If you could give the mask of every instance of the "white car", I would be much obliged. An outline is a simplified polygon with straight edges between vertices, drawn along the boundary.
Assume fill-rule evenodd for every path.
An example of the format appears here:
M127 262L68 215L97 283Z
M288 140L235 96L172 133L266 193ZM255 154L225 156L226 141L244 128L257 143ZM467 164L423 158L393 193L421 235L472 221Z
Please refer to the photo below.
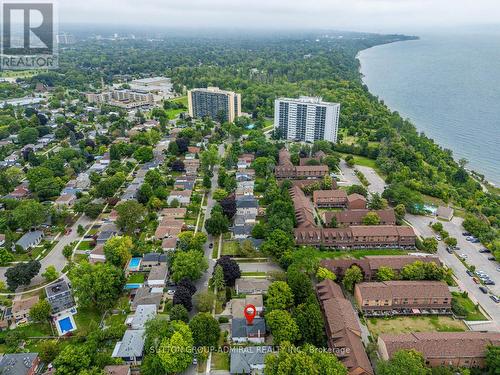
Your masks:
M434 238L436 238L436 240L441 241L442 239L442 237L438 235Z
M171 289L167 291L167 294L170 295L174 295L175 294L175 290L171 290Z
M458 256L462 259L467 259L467 255L465 254L461 254Z

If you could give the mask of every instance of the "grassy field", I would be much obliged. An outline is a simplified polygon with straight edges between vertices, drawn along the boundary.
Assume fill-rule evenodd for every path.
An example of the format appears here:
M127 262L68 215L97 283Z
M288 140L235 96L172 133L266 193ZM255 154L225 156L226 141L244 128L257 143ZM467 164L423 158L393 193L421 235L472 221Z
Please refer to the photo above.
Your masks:
M145 277L146 276L142 273L131 273L127 280L127 283L144 283Z
M323 251L317 250L314 255L319 259L342 258L354 258L359 259L368 255L380 256L381 255L405 255L409 252L404 250L398 249L361 249L363 250L340 251L336 251L332 250L328 251Z
M92 241L82 241L78 246L78 250L84 250L82 251L91 250L93 248L92 243Z
M241 276L244 277L263 277L267 276L267 273L265 272L241 272Z
M239 244L238 242L234 241L225 241L224 243L223 241L222 251L222 255L230 255L234 256L238 254Z
M416 316L414 317L404 317L382 318L371 318L367 319L368 328L372 336L377 339L380 334L387 333L393 334L417 332L460 332L468 330L463 322L446 316Z
M212 352L212 357L211 368L215 370L224 370L228 371L230 369L229 362L229 353L224 353L214 352L213 354Z
M452 294L453 298L457 300L459 304L467 310L467 316L465 320L470 321L480 321L487 320L485 316L479 311L479 307L474 304L470 299L470 298L462 296L462 294L457 292L452 292Z

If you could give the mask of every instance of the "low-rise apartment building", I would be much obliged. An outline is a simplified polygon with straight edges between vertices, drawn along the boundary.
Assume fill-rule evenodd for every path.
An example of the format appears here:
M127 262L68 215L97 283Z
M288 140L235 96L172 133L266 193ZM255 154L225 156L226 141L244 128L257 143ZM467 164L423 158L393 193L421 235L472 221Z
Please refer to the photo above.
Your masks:
M451 314L451 294L446 283L439 281L387 281L383 282L364 282L355 285L354 296L357 303L362 312L367 316L417 315L426 314Z
M328 166L324 165L307 166L294 166L291 161L289 152L285 149L282 149L279 154L279 164L275 168L275 174L277 178L282 179L294 179L317 178L321 178L328 174L329 170Z
M327 211L323 213L322 218L324 222L327 227L331 222L334 217L338 227L343 227L354 226L363 224L363 218L370 212L376 213L380 220L380 225L396 225L396 219L394 211L391 207L390 209L376 210L360 209L346 210L338 212L331 211Z

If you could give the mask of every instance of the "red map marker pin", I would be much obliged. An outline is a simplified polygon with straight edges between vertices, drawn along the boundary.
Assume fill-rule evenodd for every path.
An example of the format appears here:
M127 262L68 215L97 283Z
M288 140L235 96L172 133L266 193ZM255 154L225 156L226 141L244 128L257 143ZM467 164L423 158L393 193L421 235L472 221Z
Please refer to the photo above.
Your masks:
M244 310L244 314L246 318L248 326L249 325L251 325L255 316L257 311L255 306L251 304L247 304L249 305L246 305Z

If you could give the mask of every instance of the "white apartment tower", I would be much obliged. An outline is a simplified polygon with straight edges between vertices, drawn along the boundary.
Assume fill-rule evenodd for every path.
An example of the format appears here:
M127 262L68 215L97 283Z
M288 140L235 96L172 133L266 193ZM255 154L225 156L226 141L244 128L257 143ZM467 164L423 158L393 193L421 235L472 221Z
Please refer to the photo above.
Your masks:
M275 107L274 124L275 130L280 136L283 139L313 142L317 140L325 140L337 143L337 138L340 109L340 104L336 103L323 102L321 97L308 97L302 96L297 99L287 98L280 98L275 100Z

